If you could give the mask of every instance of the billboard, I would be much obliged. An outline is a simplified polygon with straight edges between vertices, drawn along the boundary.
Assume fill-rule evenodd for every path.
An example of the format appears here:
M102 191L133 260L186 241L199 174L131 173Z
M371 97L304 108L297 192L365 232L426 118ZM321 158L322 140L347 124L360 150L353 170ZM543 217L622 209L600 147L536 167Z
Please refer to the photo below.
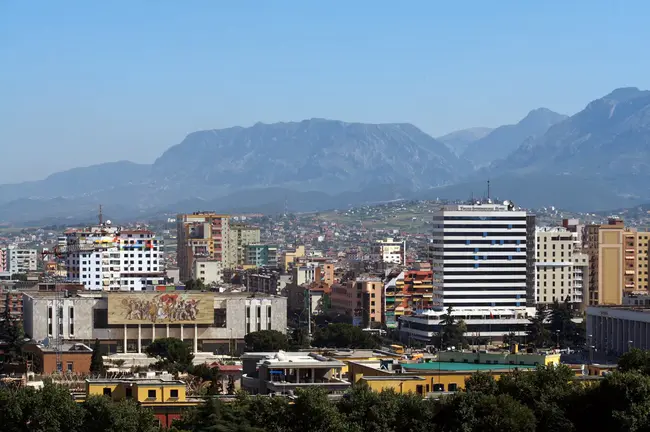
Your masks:
M214 304L213 295L209 293L171 292L161 292L159 293L143 293L131 294L111 293L108 297L108 324L211 324L214 320Z

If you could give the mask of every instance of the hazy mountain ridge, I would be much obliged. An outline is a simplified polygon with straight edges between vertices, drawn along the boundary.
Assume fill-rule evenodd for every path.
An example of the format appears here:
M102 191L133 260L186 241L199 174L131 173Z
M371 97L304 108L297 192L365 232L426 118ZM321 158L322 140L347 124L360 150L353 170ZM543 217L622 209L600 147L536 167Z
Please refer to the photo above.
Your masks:
M498 127L485 136L470 143L466 147L461 156L470 161L478 168L488 166L493 162L506 157L528 139L532 138L536 138L544 134L552 126L568 118L568 116L556 113L546 108L539 108L529 112L524 118L517 123L512 125L506 125Z
M436 138L436 139L449 147L452 152L459 156L462 155L466 148L469 144L484 137L494 130L493 128L483 127L475 127L466 129L458 130Z
M314 189L337 193L352 188L358 189L378 182L407 186L416 189L447 184L460 178L460 171L467 166L444 145L410 124L366 124L317 119L268 125L259 123L249 128L234 128L196 132L189 135L181 143L170 148L155 161L152 168L154 175L172 181L201 182L208 185L226 185L232 188L309 185Z
M585 109L566 120L552 126L543 136L526 142L502 161L495 163L492 172L508 172L522 174L538 173L578 175L596 178L611 183L621 195L648 197L647 182L650 178L650 92L631 88L617 90L602 98L589 103Z
M580 112L568 118L546 109L533 110L517 124L499 127L469 144L465 152L479 157L478 148L492 152L492 158L516 140L526 135L514 150L486 168L473 169L470 163L455 155L448 146L409 124L366 124L318 119L195 132L167 150L151 166L122 161L103 164L56 173L41 181L0 186L0 220L19 222L47 217L68 218L95 213L98 205L103 204L112 217L143 217L182 210L191 211L187 206L203 204L224 211L281 211L286 200L292 211L317 210L398 198L417 199L465 199L471 194L482 196L487 178L491 179L495 195L517 200L524 207L539 207L549 205L587 211L630 207L650 201L650 193L645 186L650 180L650 92L624 87L591 102ZM473 132L457 131L456 138L471 137ZM451 133L442 138L449 141Z

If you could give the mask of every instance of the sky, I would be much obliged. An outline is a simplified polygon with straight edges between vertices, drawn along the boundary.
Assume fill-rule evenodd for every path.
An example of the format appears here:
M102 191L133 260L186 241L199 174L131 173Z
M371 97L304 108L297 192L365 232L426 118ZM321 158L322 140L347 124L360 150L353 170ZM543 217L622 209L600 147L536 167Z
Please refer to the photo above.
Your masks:
M462 128L516 123L534 108L545 107L569 115L617 87L632 86L650 89L649 25L650 2L633 0L457 1L332 0L326 1L169 0L55 1L0 0L0 184L45 178L48 174L75 167L119 160L149 163L191 131L285 121L296 121L314 117L374 123L411 122L434 137Z

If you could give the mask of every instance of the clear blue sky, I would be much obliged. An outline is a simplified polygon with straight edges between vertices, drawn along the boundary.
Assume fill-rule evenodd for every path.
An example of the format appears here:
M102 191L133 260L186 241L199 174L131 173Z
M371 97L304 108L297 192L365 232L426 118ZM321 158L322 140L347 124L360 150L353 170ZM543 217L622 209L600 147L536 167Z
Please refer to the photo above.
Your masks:
M123 159L148 163L191 131L317 117L366 122L410 122L435 136L461 128L515 123L530 110L541 106L572 115L589 102L620 86L650 87L649 25L650 2L581 0L507 1L383 1L379 0L315 1L176 0L46 1L0 0L0 148L2 152L0 183L42 178L61 169Z

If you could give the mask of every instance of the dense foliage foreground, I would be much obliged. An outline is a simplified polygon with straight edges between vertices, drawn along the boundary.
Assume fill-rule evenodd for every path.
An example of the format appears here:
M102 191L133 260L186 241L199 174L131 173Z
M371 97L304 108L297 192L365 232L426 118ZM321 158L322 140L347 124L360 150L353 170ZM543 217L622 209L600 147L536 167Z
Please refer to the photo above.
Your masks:
M650 355L634 350L621 360L620 371L607 376L599 381L574 381L572 371L565 367L541 367L535 372L515 372L496 381L486 374L477 374L468 380L466 390L439 400L423 399L413 394L376 393L363 386L357 386L339 401L332 402L320 391L301 391L293 401L280 397L258 397L241 394L234 403L224 403L215 398L185 413L182 420L174 423L172 430L193 432L264 431L289 432L321 431L336 432L396 431L427 432L435 431L482 432L535 431L592 432L602 430L610 432L637 432L650 430ZM49 384L43 390L25 389L0 389L0 429L4 432L60 432L151 432L159 430L151 413L130 401L115 403L103 397L94 397L81 404L74 402L64 388Z

